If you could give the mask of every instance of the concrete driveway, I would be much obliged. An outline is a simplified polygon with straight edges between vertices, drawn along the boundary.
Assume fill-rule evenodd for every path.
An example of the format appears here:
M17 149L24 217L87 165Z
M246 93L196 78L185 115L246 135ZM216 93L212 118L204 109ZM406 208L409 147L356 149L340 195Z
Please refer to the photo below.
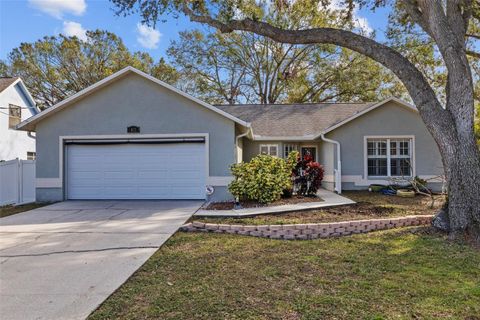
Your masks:
M137 270L202 204L198 201L66 201L0 219L0 319L84 319L102 302Z

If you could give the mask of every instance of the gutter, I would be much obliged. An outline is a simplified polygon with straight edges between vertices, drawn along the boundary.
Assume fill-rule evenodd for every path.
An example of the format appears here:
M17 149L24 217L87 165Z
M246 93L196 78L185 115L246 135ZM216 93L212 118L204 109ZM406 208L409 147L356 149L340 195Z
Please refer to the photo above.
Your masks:
M253 137L253 132L250 124L249 122L247 129L247 131L241 134L236 136L235 141L235 152L236 150L237 163L238 163L242 162L238 160L241 160L238 157L238 148L239 140L244 137L248 135L251 131Z
M27 136L35 140L36 138L37 137L32 134L32 131L27 131Z
M320 136L323 141L336 145L337 157L337 167L336 171L334 168L335 189L335 191L339 194L343 193L342 192L341 177L342 177L341 166L341 153L340 144L338 141L326 138L323 132L322 134L321 132Z

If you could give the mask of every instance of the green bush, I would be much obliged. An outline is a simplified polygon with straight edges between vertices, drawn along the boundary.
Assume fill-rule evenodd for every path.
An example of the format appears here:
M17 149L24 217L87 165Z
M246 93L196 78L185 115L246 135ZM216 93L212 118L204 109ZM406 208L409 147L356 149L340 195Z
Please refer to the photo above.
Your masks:
M284 159L267 155L259 155L253 158L250 162L231 165L231 171L234 179L230 184L228 188L232 195L241 200L253 200L262 203L269 203L279 199L284 191L292 188L292 171L296 164L296 160L298 156L298 152L293 152L289 154L288 159Z

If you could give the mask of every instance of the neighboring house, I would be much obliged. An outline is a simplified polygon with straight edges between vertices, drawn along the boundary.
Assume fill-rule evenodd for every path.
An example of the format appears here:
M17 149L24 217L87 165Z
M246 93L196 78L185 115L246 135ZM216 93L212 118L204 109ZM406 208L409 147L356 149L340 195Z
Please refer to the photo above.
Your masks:
M232 163L247 161L260 152L283 157L293 150L311 153L325 168L325 187L339 192L343 189L364 189L371 183L388 181L388 177L401 174L431 177L443 174L438 149L413 106L394 98L379 103L243 106L213 106L192 97L136 69L128 67L91 86L20 124L17 129L36 132L37 150L37 201L55 201L67 199L200 199L219 200L231 198L226 186L231 182L230 167ZM214 186L214 193L206 197L205 186ZM412 169L405 164L412 162Z
M17 77L15 78L0 78L0 161L5 160L9 160L17 158L31 160L35 159L35 142L34 138L28 136L27 132L16 131L15 126L30 117L37 114L38 112L34 101L21 79Z

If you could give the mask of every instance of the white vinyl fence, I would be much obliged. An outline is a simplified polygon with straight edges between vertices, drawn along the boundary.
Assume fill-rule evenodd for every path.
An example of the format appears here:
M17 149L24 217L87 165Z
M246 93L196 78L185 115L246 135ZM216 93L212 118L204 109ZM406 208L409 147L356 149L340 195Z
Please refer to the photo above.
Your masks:
M0 206L12 204L22 204L36 201L35 200L35 160L20 160L16 159L11 161L0 162Z

